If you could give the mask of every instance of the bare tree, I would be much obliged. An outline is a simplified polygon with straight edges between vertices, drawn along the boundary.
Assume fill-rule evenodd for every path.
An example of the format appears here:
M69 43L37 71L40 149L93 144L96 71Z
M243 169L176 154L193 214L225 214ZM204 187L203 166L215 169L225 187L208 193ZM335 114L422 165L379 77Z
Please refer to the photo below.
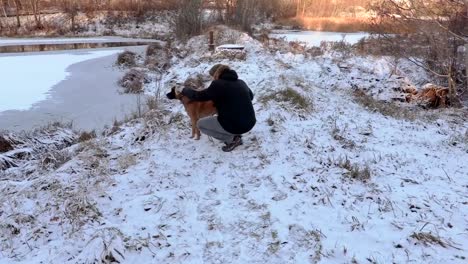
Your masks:
M180 38L186 38L200 33L202 29L202 14L203 0L177 0L177 15L175 19L175 29L176 35Z
M6 12L6 2L2 1L0 3L1 6L0 7L2 12L1 16L2 14L4 18L4 22L2 24L2 19L0 19L0 28L6 27L9 28L8 20L8 16Z
M30 0L30 2L32 13L33 14L36 26L37 29L41 29L42 27L41 19L40 14L40 0Z
M257 22L262 20L266 18L272 18L276 16L281 13L281 0L218 0L217 6L223 6L225 11L223 21L229 24L238 25L244 30L250 32L253 25Z
M61 8L65 14L69 17L71 24L71 31L73 31L73 33L76 29L76 17L78 14L80 9L80 5L78 0L61 0Z
M20 0L14 0L15 7L16 9L16 13L17 27L20 28L21 26L20 14L22 7Z

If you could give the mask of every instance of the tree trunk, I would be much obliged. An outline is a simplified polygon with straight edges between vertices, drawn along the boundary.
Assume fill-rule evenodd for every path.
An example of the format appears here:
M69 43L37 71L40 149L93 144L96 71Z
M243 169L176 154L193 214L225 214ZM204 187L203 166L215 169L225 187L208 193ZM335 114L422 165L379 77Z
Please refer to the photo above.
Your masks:
M7 15L4 3L1 4L2 12L5 18L5 23L4 23L8 29L9 27L10 29L10 26L8 22L8 15ZM467 61L468 63L468 60Z
M73 14L71 14L71 32L75 33L74 32L75 30L75 15Z
M38 29L42 27L40 18L39 7L39 1L41 0L30 0L31 6L31 7L33 14L36 26Z
M305 17L306 2L305 0L303 3L301 15L302 18Z
M465 56L465 68L466 82L465 93L468 93L468 43L466 44L465 45L465 50L464 48ZM467 2L467 7L468 5L468 0L466 0ZM468 14L468 9L467 11L467 16Z
M16 0L14 1L16 9L16 13L17 27L20 28L21 26L20 15L19 11L20 13L20 7L19 0Z
M450 103L451 105L456 107L459 106L459 102L457 94L455 78L454 77L456 73L455 74L455 69L453 63L449 66L448 73L448 79L449 97Z
M296 17L299 17L300 15L301 0L296 0Z

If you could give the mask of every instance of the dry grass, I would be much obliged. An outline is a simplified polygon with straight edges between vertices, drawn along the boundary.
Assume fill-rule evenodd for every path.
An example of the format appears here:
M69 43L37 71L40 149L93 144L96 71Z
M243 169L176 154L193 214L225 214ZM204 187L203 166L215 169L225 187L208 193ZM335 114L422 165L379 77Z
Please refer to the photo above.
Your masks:
M112 126L109 128L108 126L102 133L102 135L105 136L113 135L121 131L121 128L122 122L121 122L116 119L114 119Z
M148 96L146 99L146 103L148 110L153 110L157 109L159 104L158 100L156 96Z
M144 89L143 88L144 83L150 82L149 81L148 76L142 70L136 69L132 69L126 73L119 82L120 83L118 84L124 88L124 93L130 93L135 94L142 93Z
M72 154L67 150L58 150L56 151L52 151L45 153L40 162L42 169L56 169L60 167L64 164L72 159Z
M148 69L159 72L163 72L169 69L171 65L170 61L172 56L171 55L171 49L169 48L163 47L161 44L157 43L152 43L147 47L146 54L145 64L148 68Z
M81 132L78 138L78 142L84 142L90 140L94 138L96 138L97 134L96 136L96 132L97 131L93 130L89 132L85 131Z
M417 117L417 112L401 107L396 104L391 102L381 101L377 100L371 96L366 94L363 90L355 90L353 93L353 97L356 102L371 111L380 113L385 116L389 116L394 118L399 119L414 121Z
M4 136L0 135L0 153L3 153L14 149L10 141L4 138Z
M334 126L331 132L331 134L333 138L334 139L341 143L343 148L348 149L353 149L357 147L357 145L354 141L349 139L345 137L345 133L346 127L343 128L345 129L340 129L336 123L336 119L334 125Z
M354 164L346 157L344 158L341 158L337 161L335 165L348 171L345 175L351 177L349 178L365 182L368 181L371 177L371 172L369 166L365 165L366 166L359 166L358 164Z
M117 65L121 66L132 67L136 65L136 57L137 57L136 53L129 51L125 51L119 54L118 53L117 64Z
M160 53L164 48L161 44L156 42L157 43L152 43L149 45L148 46L146 50L146 55L147 57L152 56L159 55Z
M64 211L64 215L70 223L72 227L72 232L76 231L83 226L88 223L96 221L102 215L94 202L89 199L86 194L78 191L74 192L72 191L69 193L64 193L63 197L69 197L65 201Z
M425 232L420 232L418 233L414 232L410 237L419 241L425 245L439 245L445 248L450 245L449 244L449 243L443 240L441 237L435 236L433 234Z
M310 111L314 108L311 100L294 89L290 88L287 88L282 90L265 95L261 96L259 99L263 104L267 104L268 102L275 101L281 103L287 103L296 109L301 110Z

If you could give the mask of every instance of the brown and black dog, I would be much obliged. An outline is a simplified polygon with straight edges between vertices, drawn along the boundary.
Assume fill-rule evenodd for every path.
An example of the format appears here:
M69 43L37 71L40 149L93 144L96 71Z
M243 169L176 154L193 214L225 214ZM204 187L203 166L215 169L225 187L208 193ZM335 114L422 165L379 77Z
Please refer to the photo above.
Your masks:
M187 97L176 91L176 87L173 87L170 93L166 94L168 99L175 99L180 100L184 107L191 120L192 134L191 138L195 138L195 140L199 140L201 135L200 131L197 126L197 123L199 119L204 117L211 116L217 113L217 110L214 105L213 101L197 102L199 101L192 101Z

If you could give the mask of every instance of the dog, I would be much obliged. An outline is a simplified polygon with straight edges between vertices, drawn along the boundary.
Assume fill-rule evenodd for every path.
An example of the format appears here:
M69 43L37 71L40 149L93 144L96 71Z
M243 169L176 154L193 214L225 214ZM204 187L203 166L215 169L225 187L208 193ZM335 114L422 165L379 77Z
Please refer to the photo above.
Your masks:
M168 99L175 100L180 100L184 107L191 121L192 130L192 134L191 138L194 138L195 140L199 140L201 135L200 131L197 126L198 120L204 117L212 116L218 112L215 106L213 101L197 102L199 101L192 101L187 97L176 91L176 87L173 87L170 92L166 95Z

